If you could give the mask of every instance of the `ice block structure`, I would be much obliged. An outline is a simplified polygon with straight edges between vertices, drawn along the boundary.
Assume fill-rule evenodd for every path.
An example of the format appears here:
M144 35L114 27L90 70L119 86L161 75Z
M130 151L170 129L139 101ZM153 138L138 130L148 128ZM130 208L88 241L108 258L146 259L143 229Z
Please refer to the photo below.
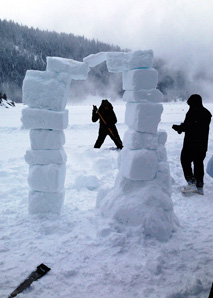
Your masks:
M125 116L125 122L128 127L123 140L124 147L121 152L119 158L119 171L113 188L104 194L101 190L97 198L97 205L104 216L113 219L122 228L134 228L146 237L152 237L162 241L168 241L178 224L178 221L174 213L170 190L170 175L165 146L167 136L166 132L158 129L158 125L161 119L161 114L163 110L162 102L163 96L161 92L157 89L158 77L157 71L153 68L153 53L150 49L149 51L134 51L126 53L107 53L106 61L109 72L122 72L123 88L125 92L122 99L127 102Z
M87 78L89 69L88 64L70 59L66 59L57 57L47 57L47 71L27 70L23 83L23 103L28 106L22 110L22 121L23 127L30 130L30 138L31 148L25 153L25 159L29 166L29 171L28 182L30 190L29 195L29 212L33 214L40 213L53 213L60 214L63 205L65 194L64 186L66 173L66 163L67 157L63 147L65 143L65 136L63 130L67 128L68 124L68 110L65 109L70 89L71 80L82 80Z

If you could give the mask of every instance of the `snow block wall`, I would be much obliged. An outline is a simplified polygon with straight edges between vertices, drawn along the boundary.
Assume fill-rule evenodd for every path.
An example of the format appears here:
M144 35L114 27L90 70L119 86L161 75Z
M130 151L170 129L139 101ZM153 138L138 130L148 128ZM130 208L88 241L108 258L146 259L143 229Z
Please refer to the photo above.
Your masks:
M125 117L125 122L128 127L123 140L124 147L119 155L119 172L113 188L107 192L103 189L99 192L96 205L104 216L113 220L116 225L120 225L123 229L135 227L138 232L147 237L153 237L161 241L166 241L170 238L178 223L173 208L170 191L170 175L165 146L167 136L165 131L157 130L163 108L160 103L163 98L162 93L156 89L158 81L158 73L153 67L153 54L152 50L144 51L139 50L127 52L102 52L85 57L82 62L56 57L47 57L47 71L39 71L31 70L27 71L23 84L23 103L29 106L22 111L22 122L24 127L30 130L31 149L26 152L25 159L29 166L28 184L30 188L29 197L29 213L51 212L59 214L63 204L65 192L64 187L66 172L66 154L63 148L65 141L63 130L68 126L68 112L65 108L69 94L71 80L85 80L91 67L95 66L105 61L109 72L122 72L124 94L122 99L127 102Z
M28 107L22 110L22 123L25 128L30 129L30 135L31 149L27 150L24 158L29 165L29 170L28 183L30 188L29 197L29 212L33 214L40 213L54 213L59 214L63 205L65 194L64 186L66 173L66 161L67 157L63 147L65 143L65 136L63 130L67 128L68 124L68 111L65 109L70 89L71 80L74 79L82 80L87 78L89 68L86 63L57 57L47 57L47 67L46 71L28 70L23 82L23 101Z
M170 192L170 175L165 146L167 135L165 131L158 130L158 125L161 119L161 114L164 108L160 103L164 97L160 91L156 89L158 81L158 74L156 70L152 68L153 58L153 52L151 51L137 51L126 53L108 53L106 61L108 70L112 72L122 72L123 89L126 90L123 96L123 100L127 102L125 117L125 122L129 128L125 133L123 142L124 146L119 157L119 172L113 188L107 192L100 191L97 198L97 206L103 215L114 220L116 224L120 224L121 228L130 227L136 227L137 231L147 237L153 237L161 241L168 241L177 226L178 222L173 210L173 205Z

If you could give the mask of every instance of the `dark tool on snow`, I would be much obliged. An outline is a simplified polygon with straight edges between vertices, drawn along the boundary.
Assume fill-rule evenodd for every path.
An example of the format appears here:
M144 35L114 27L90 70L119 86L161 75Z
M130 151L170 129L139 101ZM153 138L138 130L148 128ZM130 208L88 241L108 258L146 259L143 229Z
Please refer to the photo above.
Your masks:
M115 137L111 129L108 127L108 129L113 137L115 138L113 139L117 139L116 140L121 146L122 147L123 147L122 143ZM98 110L95 112L97 112L99 116L102 120L105 125L107 125L106 121L104 119Z
M43 264L40 264L35 271L33 271L18 287L7 297L10 298L17 296L17 295L22 292L28 287L35 281L39 279L44 276L47 272L51 270L52 269Z

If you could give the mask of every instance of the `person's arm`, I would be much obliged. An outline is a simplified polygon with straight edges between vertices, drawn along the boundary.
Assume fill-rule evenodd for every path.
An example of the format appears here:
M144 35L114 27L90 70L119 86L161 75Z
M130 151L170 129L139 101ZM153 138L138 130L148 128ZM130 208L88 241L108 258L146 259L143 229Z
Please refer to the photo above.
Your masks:
M96 122L99 118L99 116L97 112L98 109L97 108L94 104L93 106L92 115L92 122Z

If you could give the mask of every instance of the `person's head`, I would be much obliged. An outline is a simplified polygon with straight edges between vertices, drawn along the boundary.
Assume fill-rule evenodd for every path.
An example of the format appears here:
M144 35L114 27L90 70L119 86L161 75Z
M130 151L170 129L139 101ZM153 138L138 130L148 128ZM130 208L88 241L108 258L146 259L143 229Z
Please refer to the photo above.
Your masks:
M201 96L197 94L194 94L192 95L188 98L187 103L190 107L201 107L202 105L202 98Z
M103 99L102 102L102 104L101 104L105 110L109 110L110 104L108 100L107 99Z

